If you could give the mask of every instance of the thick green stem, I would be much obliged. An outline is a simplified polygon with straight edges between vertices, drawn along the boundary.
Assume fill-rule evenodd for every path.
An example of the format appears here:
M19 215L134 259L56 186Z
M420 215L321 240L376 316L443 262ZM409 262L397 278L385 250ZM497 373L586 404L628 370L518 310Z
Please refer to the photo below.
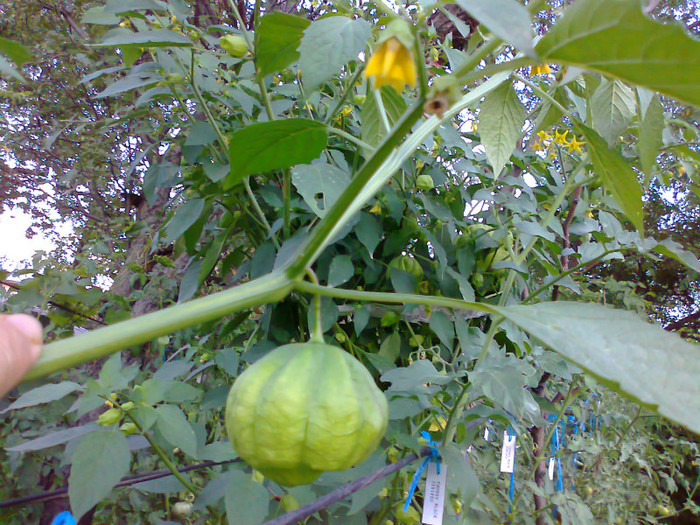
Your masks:
M314 320L314 325L311 336L310 341L316 343L324 343L322 323L321 298L321 294L313 294ZM320 286L319 280L311 268L306 268L305 273L315 286Z
M51 343L46 345L39 360L26 376L25 380L35 379L82 363L100 358L133 345L142 344L159 337L193 325L219 318L235 311L282 300L292 290L292 281L285 273L277 272L225 291L108 326L96 329L85 334Z

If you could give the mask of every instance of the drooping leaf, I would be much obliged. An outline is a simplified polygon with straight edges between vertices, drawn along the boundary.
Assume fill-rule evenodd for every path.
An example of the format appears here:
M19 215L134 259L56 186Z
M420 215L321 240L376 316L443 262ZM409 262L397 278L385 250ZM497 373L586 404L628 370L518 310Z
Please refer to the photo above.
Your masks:
M639 153L640 162L645 174L645 180L650 180L662 142L662 133L664 125L664 116L663 107L657 95L654 95L644 113L640 123L639 134L637 145Z
M457 4L488 29L500 38L516 47L520 51L533 58L537 57L533 44L533 36L531 19L527 10L521 3L514 0L457 0Z
M55 384L48 384L37 387L24 393L4 410L0 411L0 415L10 410L28 407L46 403L60 399L73 392L83 390L82 386L74 382L66 381Z
M182 236L199 218L205 206L205 199L191 199L179 206L165 227L165 243L170 243Z
M193 429L181 409L173 405L163 404L156 409L158 418L156 423L158 428L168 442L177 447L190 456L196 457L197 453L197 440Z
M692 344L658 326L647 323L631 312L613 309L600 305L557 301L533 305L498 308L504 316L541 341L588 372L661 414L695 432L700 431L700 346Z
M563 16L537 44L536 49L542 59L598 71L696 105L700 104L700 41L692 38L679 24L664 24L651 20L642 13L640 1L635 0L578 0L568 7Z
M231 171L224 181L224 187L228 189L240 182L245 177L254 173L261 173L276 169L288 168L297 164L307 163L317 158L326 146L327 134L324 124L311 120L298 118L259 123L245 127L231 136L229 144L229 151Z
M94 431L103 430L103 428L96 423L90 423L88 424L49 433L35 439L27 441L11 447L5 447L5 450L15 452L24 452L44 449L65 443L72 440Z
M134 32L124 28L117 28L107 33L103 39L95 45L102 46L116 47L126 45L134 45L138 44L142 47L190 47L194 44L187 36L173 31L162 29Z
M619 138L620 134L625 130L634 115L636 103L634 91L618 80L610 80L604 79L595 91L591 99L591 111L595 130L606 140L608 145L612 146Z
M525 118L525 111L510 83L505 83L488 94L481 105L479 116L479 129L481 140L486 152L487 157L494 171L494 179L498 176L510 157L520 136Z
M167 5L166 3L154 0L110 0L104 7L104 12L112 14L120 14L132 11L146 10L161 11L167 12Z
M595 170L601 177L605 186L613 195L627 217L639 232L643 232L643 224L642 191L635 172L623 157L617 151L609 149L604 140L593 130L583 125L578 125L579 130L584 134Z
M73 461L69 481L68 494L74 517L78 520L91 508L104 498L119 481L129 471L130 455L126 437L118 430L112 431L100 431L89 433L83 437L73 453Z
M378 146L387 134L386 127L380 117L380 111L377 97L381 95L381 102L384 108L388 122L390 127L394 125L400 118L406 110L406 103L399 93L391 87L387 86L383 86L379 91L368 91L367 98L362 107L361 114L361 137L363 141L373 147Z
M258 76L262 77L280 70L299 59L299 52L297 51L305 30L311 22L303 18L281 12L276 11L262 17L255 33L255 52Z
M292 182L299 192L304 200L316 215L323 217L350 182L350 175L331 164L317 163L315 164L304 164L296 166L292 169Z
M371 26L367 21L360 19L353 19L342 16L331 16L314 21L306 28L299 48L302 76L306 89L310 91L339 72L343 65L352 60L356 60L364 48L371 31Z
M260 484L253 480L252 475L239 471L234 471L229 473L227 489L225 495L225 505L228 523L232 525L258 525L263 522L268 511L269 501L269 495L266 489Z
M354 267L351 256L347 255L338 255L332 260L329 268L328 281L328 286L337 286L346 282L354 275Z

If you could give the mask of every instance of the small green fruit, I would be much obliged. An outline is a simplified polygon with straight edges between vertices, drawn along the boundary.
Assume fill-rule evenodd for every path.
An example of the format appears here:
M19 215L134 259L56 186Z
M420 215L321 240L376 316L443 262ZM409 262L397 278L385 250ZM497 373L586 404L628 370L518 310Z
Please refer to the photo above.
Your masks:
M426 191L430 190L434 188L434 182L431 176L426 174L427 175L422 175L418 176L416 182L416 186L419 190Z
M243 37L232 35L227 35L219 39L220 46L233 57L241 58L247 53L248 49L246 41Z
M107 426L118 423L122 417L122 410L115 408L109 409L99 416L97 421L99 426Z

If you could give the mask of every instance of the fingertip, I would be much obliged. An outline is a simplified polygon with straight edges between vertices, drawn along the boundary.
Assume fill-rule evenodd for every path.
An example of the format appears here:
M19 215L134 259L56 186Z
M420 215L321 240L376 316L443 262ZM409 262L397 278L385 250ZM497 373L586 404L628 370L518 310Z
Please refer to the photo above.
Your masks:
M31 350L34 358L38 357L40 353L43 332L43 328L40 322L35 318L26 314L11 314L6 317L6 321L10 323L26 337L28 338L31 344Z

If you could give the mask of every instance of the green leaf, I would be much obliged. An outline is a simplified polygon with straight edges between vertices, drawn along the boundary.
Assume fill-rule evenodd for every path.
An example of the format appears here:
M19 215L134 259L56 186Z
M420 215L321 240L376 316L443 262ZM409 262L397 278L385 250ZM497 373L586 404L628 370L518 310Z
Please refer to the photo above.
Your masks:
M662 415L697 433L700 427L700 346L692 344L658 326L647 323L631 312L613 309L596 304L585 304L559 301L526 306L499 307L500 313L559 353L596 377L619 389L646 406L655 409Z
M156 409L158 418L157 423L157 427L160 431L165 439L174 446L178 447L184 452L190 456L197 457L197 442L195 433L181 409L173 405L163 404Z
M663 108L658 96L654 96L651 100L640 120L639 137L637 144L641 166L646 176L645 179L650 181L662 141L662 134L665 122Z
M318 157L326 146L327 140L327 133L323 124L312 120L297 118L252 124L234 133L230 138L229 149L231 172L224 180L224 188L229 189L237 184L250 174L266 172L271 170L287 168L297 164L308 163Z
M381 344L378 355L386 358L388 362L394 363L400 354L401 344L401 338L398 331L394 331L387 337L384 340Z
M479 115L479 130L481 141L484 146L487 157L494 171L494 179L498 176L513 152L517 141L520 137L525 118L525 112L512 87L512 83L504 83L488 94L482 103Z
M262 18L255 34L255 52L258 77L262 77L280 70L299 59L300 54L297 50L304 34L304 30L309 26L310 22L306 19L277 11L267 15Z
M623 157L617 151L609 149L604 140L593 130L583 125L578 125L578 129L585 137L587 145L595 170L601 177L605 186L613 195L627 217L639 232L643 232L643 226L642 191L635 172Z
M594 70L640 85L692 104L700 105L700 41L693 39L678 23L664 24L652 20L643 15L639 0L579 0L568 7L563 16L547 34L537 43L536 50L542 59Z
M228 485L225 496L225 506L229 525L258 525L263 522L268 512L269 500L269 494L263 486L253 480L252 475L239 471L228 472Z
M376 97L380 94L389 124L392 126L398 121L405 111L407 106L405 101L401 96L394 88L387 86L383 86L379 91L370 90L364 103L361 112L361 139L366 143L374 147L379 145L387 134L386 129L380 117L379 108Z
M116 47L126 45L133 45L137 44L143 47L191 47L193 44L191 40L182 34L173 31L161 29L157 30L141 31L136 33L124 28L118 28L105 34L105 37L95 46L103 46Z
M533 36L531 19L527 10L521 3L514 0L457 0L458 5L498 37L512 45L530 57L538 58L533 45Z
M158 2L154 0L111 0L105 5L104 10L105 13L116 14L120 14L132 11L144 10L163 11L167 12L167 5L163 2Z
M165 239L162 241L167 244L176 240L182 236L199 218L205 206L205 199L192 199L179 206L165 227Z
M130 456L129 450L125 436L117 430L112 431L99 431L90 433L83 437L74 450L72 466L69 479L68 495L73 514L77 521L90 509L109 494L111 490L129 470Z
M96 423L90 423L85 425L70 428L46 434L38 438L24 442L14 446L3 446L5 450L13 452L23 452L39 450L52 447L57 445L66 443L93 431L102 430L104 429Z
M18 65L22 65L32 59L32 56L28 49L21 44L5 38L0 37L0 53L6 56L12 60Z
M82 386L76 383L69 381L55 384L48 384L37 387L24 393L4 410L0 411L0 415L10 410L23 408L51 402L60 399L77 390L83 390Z
M444 313L440 311L433 311L430 315L429 322L431 330L437 335L440 340L450 351L452 350L455 333L454 322Z
M367 21L360 19L353 19L342 16L329 16L312 22L305 30L299 49L302 76L307 92L314 90L317 86L338 73L344 64L352 60L357 60L359 53L363 51L371 32L371 26Z
M350 175L342 170L330 164L317 163L312 165L304 164L296 166L292 169L292 182L304 200L318 217L323 217L349 184L350 180Z
M354 275L354 266L351 257L348 255L339 255L332 260L329 268L328 279L328 286L337 286L346 282Z
M635 92L620 81L604 79L595 91L591 99L591 112L595 130L606 140L608 145L612 147L619 138L620 134L626 129L635 113L636 103Z
M469 463L464 457L464 453L457 448L454 444L451 444L440 451L442 457L445 463L447 470L447 486L450 493L457 495L463 505L463 509L468 509L478 493L479 485L479 479Z

